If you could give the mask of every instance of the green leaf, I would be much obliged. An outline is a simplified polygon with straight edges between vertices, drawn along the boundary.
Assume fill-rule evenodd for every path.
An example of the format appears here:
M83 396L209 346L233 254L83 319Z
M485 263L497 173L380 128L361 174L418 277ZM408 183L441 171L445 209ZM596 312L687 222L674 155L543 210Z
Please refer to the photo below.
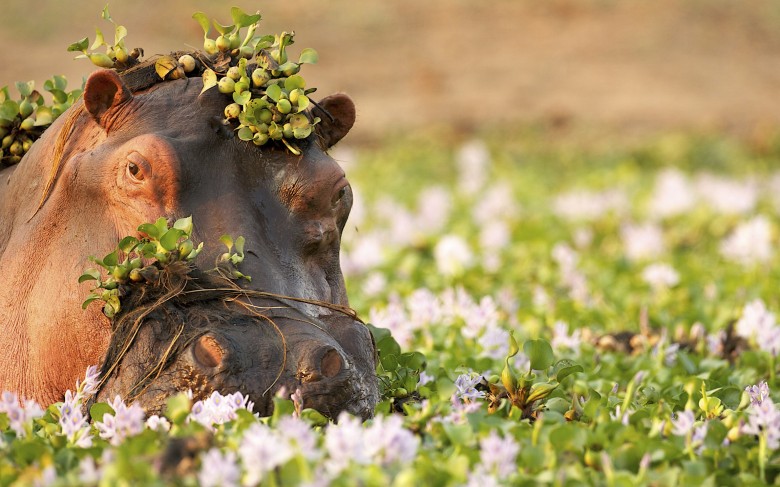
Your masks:
M213 87L217 85L218 81L216 73L210 69L206 69L202 75L203 83L203 88L200 93L202 93Z
M251 141L255 135L249 127L243 126L238 129L237 135L240 140L245 141Z
M538 339L536 340L530 340L526 341L523 348L530 361L530 367L534 370L545 370L553 364L554 360L554 355L550 345L545 339Z
M155 70L157 74L161 79L165 79L168 74L172 71L177 68L178 64L177 60L170 56L161 56L155 63Z
M191 17L196 20L200 25L204 32L204 37L207 36L210 29L210 22L207 16L202 12L195 12Z
M562 382L565 378L572 374L584 372L584 368L580 365L575 363L568 359L562 359L555 364L553 370L553 375L558 382Z
M115 40L114 45L120 45L120 44L127 35L128 34L127 29L123 26L120 25L115 28Z
M310 101L308 97L304 95L299 95L299 96L297 100L297 108L296 112L299 113L304 111L305 110L309 107Z
M36 108L35 113L35 121L34 126L38 127L50 125L53 122L54 118L52 111L50 107L44 105Z
M177 248L179 239L186 234L184 231L176 228L172 228L166 232L160 239L160 244L165 250L169 252L174 250Z
M93 421L98 421L102 422L104 418L105 414L109 414L114 415L115 413L114 409L106 403L96 403L91 406L89 413Z
M96 34L95 39L91 46L90 45L90 50L95 50L107 44L105 41L104 36L102 32L99 28L95 28Z
M307 63L309 64L313 64L317 63L318 59L318 55L317 51L311 48L306 48L301 52L298 63L301 64Z
M101 299L101 296L94 293L91 293L87 298L82 304L82 310L86 309L90 303L98 299Z
M118 247L121 251L127 253L131 252L134 248L139 242L139 240L132 236L126 236L119 242Z
M390 372L395 371L398 367L398 361L396 355L386 355L380 357L381 363L384 370Z
M87 36L79 41L71 44L67 47L67 52L85 52L89 45L89 40Z
M47 90L51 93L55 103L66 103L68 100L68 94L64 91L60 89L54 88Z
M239 28L247 27L261 20L261 16L259 12L253 15L249 15L239 8L235 6L231 8L231 14L234 24L239 26Z
M245 238L242 236L240 236L236 238L235 243L236 252L241 255L243 256L244 252Z
M303 77L298 74L287 77L284 82L284 86L286 90L291 91L295 89L301 89L305 88L305 81Z
M12 100L5 100L0 107L0 119L11 121L17 118L19 114L19 104Z
M101 13L102 20L106 20L113 23L113 20L110 15L108 8L108 4L106 4Z
M401 349L399 345L394 338L390 334L377 342L377 350L380 356L391 355L400 355Z
M101 276L100 272L96 269L90 269L85 270L83 274L78 278L78 283L80 283L91 280L98 280L99 282Z
M179 229L183 231L185 235L190 236L193 230L193 225L192 216L190 216L176 220L173 226L173 228Z
M172 396L167 400L166 407L165 416L177 425L182 425L186 420L191 408L191 402L185 393L182 392Z
M276 84L269 86L266 90L266 95L275 102L278 102L281 97L281 93L282 91L280 87Z
M167 221L164 217L156 221L155 224L147 223L141 224L137 229L139 232L149 236L151 238L157 240L167 231ZM160 226L160 220L164 221Z
M234 243L232 236L226 234L219 237L220 242L222 242L227 248L229 253L232 250Z
M117 265L118 263L118 254L116 250L106 255L102 260L103 264L107 267L112 267Z
M33 80L28 82L16 82L15 85L17 89L23 98L29 97L33 93L34 89L34 84Z
M233 92L233 98L234 102L238 104L243 106L247 104L251 98L251 91L247 90L240 93Z
M219 21L213 20L212 19L212 23L217 31L224 36L225 35L230 33L234 30L235 26L236 25L230 24L232 25L223 25L218 22Z

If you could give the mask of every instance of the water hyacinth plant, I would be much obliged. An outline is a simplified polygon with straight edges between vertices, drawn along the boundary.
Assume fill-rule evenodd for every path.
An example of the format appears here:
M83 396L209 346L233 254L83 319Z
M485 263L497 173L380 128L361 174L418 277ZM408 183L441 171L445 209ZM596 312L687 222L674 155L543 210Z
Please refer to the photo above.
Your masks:
M774 292L778 276L776 246L779 175L767 172L763 185L747 184L759 168L746 148L738 160L724 163L717 175L701 171L693 154L669 169L665 158L636 165L632 151L606 162L599 153L563 172L564 152L550 153L530 137L516 147L503 141L472 141L454 150L401 140L351 155L356 206L345 230L343 259L353 305L371 322L379 356L377 369L382 397L375 418L364 423L345 414L332 424L315 411L304 408L295 390L277 396L273 416L259 419L250 411L256 398L215 392L202 401L192 401L185 392L170 399L164 416L145 417L143 411L119 398L83 409L97 381L95 368L59 404L37 405L7 391L0 402L0 484L49 484L110 485L116 483L209 485L758 485L779 479L780 421L776 375L779 302ZM743 243L739 254L724 252L722 245L759 214L771 230ZM380 196L365 192L377 180L385 181ZM686 153L695 154L706 141L691 139ZM560 203L577 193L580 207ZM404 174L421 174L412 187ZM710 194L713 184L731 193ZM231 256L238 242L224 242ZM523 166L513 163L522 148Z

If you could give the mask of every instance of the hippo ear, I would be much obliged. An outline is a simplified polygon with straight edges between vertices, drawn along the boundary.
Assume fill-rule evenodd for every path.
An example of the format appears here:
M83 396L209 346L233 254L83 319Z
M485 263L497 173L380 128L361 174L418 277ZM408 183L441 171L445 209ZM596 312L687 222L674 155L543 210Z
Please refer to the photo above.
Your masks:
M93 117L97 123L108 129L107 122L104 116L110 111L125 103L133 98L132 92L128 89L119 76L115 71L108 69L105 69L94 72L88 79L84 91L84 103L87 110Z
M329 96L318 102L313 111L314 116L320 117L321 121L318 125L318 131L323 140L328 148L333 146L347 134L354 124L356 117L356 111L355 106L351 98L345 94L340 93Z

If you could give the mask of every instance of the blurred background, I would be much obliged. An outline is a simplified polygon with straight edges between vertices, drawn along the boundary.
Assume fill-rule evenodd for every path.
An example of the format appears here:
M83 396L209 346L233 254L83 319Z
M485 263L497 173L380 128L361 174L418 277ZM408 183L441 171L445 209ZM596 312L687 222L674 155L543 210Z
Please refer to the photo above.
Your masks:
M355 98L360 118L350 139L354 143L368 142L390 134L442 129L456 136L531 124L562 130L580 129L629 136L675 130L727 133L750 138L775 131L780 120L777 98L780 85L780 2L769 0L666 0L640 1L595 0L494 0L487 2L456 0L356 0L263 2L198 0L110 2L112 18L129 29L128 46L144 47L146 57L202 44L202 31L190 14L199 10L228 24L230 5L263 13L263 33L296 31L295 51L311 46L320 52L320 64L303 69L310 86L318 86L320 96L343 90ZM85 60L75 60L65 47L88 35L92 41L95 27L111 33L111 25L99 17L105 0L4 0L0 22L0 86L19 80L45 80L53 74L66 74L72 88L95 67Z

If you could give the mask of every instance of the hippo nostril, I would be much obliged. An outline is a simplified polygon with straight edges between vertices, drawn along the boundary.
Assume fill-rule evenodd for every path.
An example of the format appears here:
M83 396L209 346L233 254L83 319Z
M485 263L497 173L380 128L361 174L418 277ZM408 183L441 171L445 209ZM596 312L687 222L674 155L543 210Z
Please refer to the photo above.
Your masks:
M321 374L326 377L334 377L341 371L343 364L341 356L336 349L332 349L325 353L321 361Z
M193 349L194 357L198 363L206 367L215 367L221 364L224 353L216 338L210 335L203 335L196 340Z
M296 376L302 382L316 382L326 378L332 378L339 374L344 366L344 360L338 350L332 347L328 346L317 350L307 353L299 364Z

